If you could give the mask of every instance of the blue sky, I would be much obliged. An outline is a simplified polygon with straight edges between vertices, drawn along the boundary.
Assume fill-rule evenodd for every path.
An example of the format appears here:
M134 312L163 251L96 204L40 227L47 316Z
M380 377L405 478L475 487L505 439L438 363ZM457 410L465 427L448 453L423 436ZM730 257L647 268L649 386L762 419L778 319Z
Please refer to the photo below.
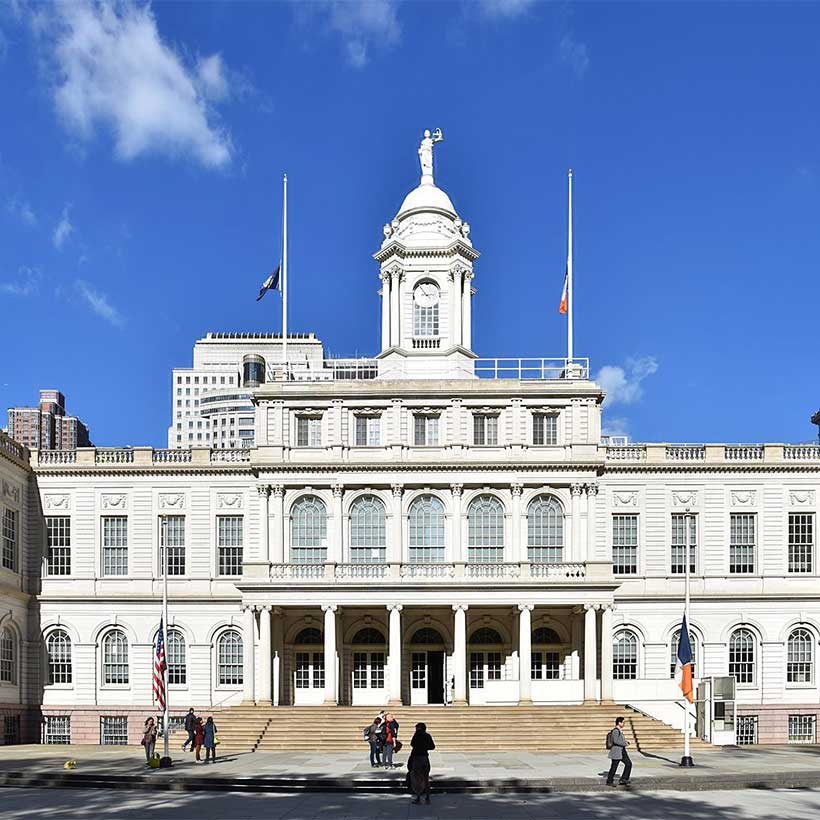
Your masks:
M446 140L437 149L437 181L451 196L482 255L475 268L474 347L480 356L561 356L565 348L565 325L556 310L564 272L566 169L576 174L576 350L611 389L605 424L640 441L806 441L816 433L807 418L820 405L818 327L820 236L820 115L815 90L820 69L818 4L545 4L523 0L318 2L312 3L2 4L0 16L0 407L32 404L40 387L61 388L100 444L162 444L170 417L170 369L189 364L193 342L210 330L279 330L276 296L255 303L257 288L278 256L281 173L290 179L291 330L315 331L332 354L373 355L379 343L376 251L382 229L418 177L416 149L423 128L442 127Z

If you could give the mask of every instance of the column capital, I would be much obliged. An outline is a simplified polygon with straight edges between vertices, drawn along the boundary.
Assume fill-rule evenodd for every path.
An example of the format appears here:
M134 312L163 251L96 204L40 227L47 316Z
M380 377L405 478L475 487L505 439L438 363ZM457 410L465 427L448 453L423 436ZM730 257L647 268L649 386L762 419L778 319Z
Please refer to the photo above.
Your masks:
M617 608L615 603L604 603L596 606L602 611L613 611Z
M523 484L519 483L514 483L510 485L510 489L513 497L521 497L523 490Z
M584 489L584 485L580 483L573 483L570 487L571 495L574 497L580 497L583 493Z
M532 612L534 608L534 604L518 604L517 609L521 612L527 611Z
M269 496L272 488L268 485L261 484L256 487L257 491L260 496L265 497Z
M469 605L465 604L453 604L451 609L455 612L462 611L466 612L469 609Z
M401 604L388 604L386 607L388 611L399 611L399 612L403 610L403 605Z
M249 611L254 612L256 608L256 605L248 603L243 603L241 606L241 612L245 612Z
M460 497L462 494L464 485L459 483L454 483L450 485L451 492L454 497Z
M321 608L324 613L329 611L334 613L339 609L338 605L332 604L322 605Z
M401 484L391 484L391 490L393 497L401 497L404 491L404 486Z
M590 483L586 485L587 495L591 497L597 496L599 491L599 487L598 483Z
M386 270L382 270L379 275L380 279L384 284L390 281L391 275L390 271Z
M597 610L599 609L601 605L600 604L586 603L588 604L584 604L584 610L588 612L588 611L593 610Z
M344 491L344 485L339 483L331 486L333 497L336 498L342 498Z
M266 612L264 611L270 612L274 609L272 605L260 605L257 609L261 612Z
M281 484L277 484L270 487L273 495L278 498L283 498L285 493L285 486Z

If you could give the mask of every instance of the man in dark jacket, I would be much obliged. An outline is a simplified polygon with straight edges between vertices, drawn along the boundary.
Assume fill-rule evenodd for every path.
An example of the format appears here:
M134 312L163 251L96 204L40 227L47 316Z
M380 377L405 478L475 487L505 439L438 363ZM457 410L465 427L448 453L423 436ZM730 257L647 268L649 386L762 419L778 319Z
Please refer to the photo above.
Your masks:
M381 766L381 751L383 743L384 733L381 717L376 717L368 729L367 738L370 745L370 763L371 767L376 767Z
M182 750L185 751L189 743L193 752L194 745L196 718L193 708L190 708L184 719L184 728L188 735L187 739L182 746Z
M623 728L625 720L622 716L615 719L615 727L610 732L607 744L609 748L608 757L611 763L606 782L610 786L614 786L614 777L620 762L624 762L624 768L619 781L619 785L628 785L631 775L632 763L626 749L628 742L623 733Z

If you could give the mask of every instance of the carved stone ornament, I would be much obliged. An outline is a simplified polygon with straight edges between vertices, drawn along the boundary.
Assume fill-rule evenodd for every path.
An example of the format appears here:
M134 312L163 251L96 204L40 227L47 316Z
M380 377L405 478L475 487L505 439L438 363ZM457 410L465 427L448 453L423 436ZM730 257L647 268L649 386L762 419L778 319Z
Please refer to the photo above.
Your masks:
M730 492L731 507L747 507L754 506L756 501L756 490L734 490Z
M696 490L688 490L684 491L672 491L672 506L679 507L696 506L698 502L698 494Z
M638 491L615 491L613 494L613 506L618 507L637 507L638 503Z
M63 510L67 511L69 509L70 499L69 495L46 495L43 499L43 505L46 510Z
M164 493L159 495L158 500L158 506L162 509L182 509L185 505L185 497L184 493Z
M810 489L804 490L793 490L789 491L789 506L814 506L816 496L815 491Z
M2 483L3 497L10 498L15 502L19 504L21 495L19 487L9 482L4 479Z
M216 499L218 508L223 509L227 508L232 509L242 509L242 497L241 493L219 493Z
M108 509L125 510L127 503L127 498L125 494L104 494L101 498L101 507L104 509Z

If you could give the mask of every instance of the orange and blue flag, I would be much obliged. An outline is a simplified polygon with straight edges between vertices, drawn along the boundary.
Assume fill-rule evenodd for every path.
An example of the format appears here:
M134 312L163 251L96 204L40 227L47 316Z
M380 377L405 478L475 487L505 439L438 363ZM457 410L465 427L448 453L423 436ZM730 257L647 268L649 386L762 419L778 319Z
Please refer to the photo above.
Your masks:
M688 631L688 625L684 614L678 647L676 666L676 680L684 696L689 703L693 703L693 677L692 673L693 661L693 653Z

